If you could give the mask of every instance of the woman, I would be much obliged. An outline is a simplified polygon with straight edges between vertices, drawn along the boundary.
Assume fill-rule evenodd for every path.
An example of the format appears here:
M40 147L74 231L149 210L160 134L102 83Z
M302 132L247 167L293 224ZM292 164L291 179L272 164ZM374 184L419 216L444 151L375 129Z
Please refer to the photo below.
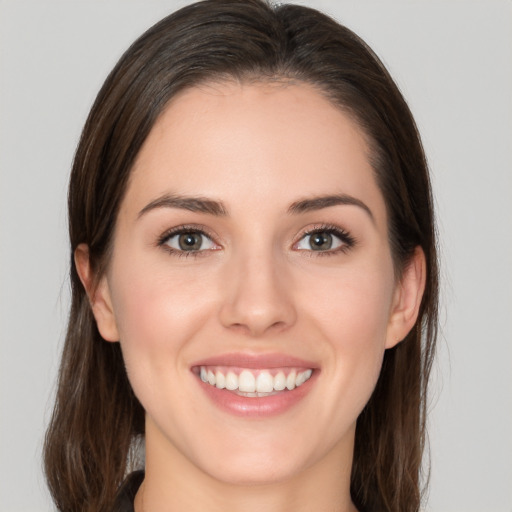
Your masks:
M54 413L46 438L45 461L48 481L57 506L61 511L259 510L418 511L421 495L420 468L425 435L426 392L436 333L437 271L432 205L427 167L413 118L395 84L371 50L351 32L315 10L289 5L271 6L261 1L212 0L184 8L155 25L131 46L108 77L93 106L76 153L69 189L72 306ZM140 443L145 442L145 471L128 474L140 466Z

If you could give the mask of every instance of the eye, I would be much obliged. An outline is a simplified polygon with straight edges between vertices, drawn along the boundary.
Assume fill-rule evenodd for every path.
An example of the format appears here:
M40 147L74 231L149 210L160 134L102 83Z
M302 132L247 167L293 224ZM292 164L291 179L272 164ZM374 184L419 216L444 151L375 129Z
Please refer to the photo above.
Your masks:
M161 245L165 246L174 252L191 253L215 249L218 247L209 236L200 230L188 229L180 229L163 236L160 242Z
M354 239L346 232L337 228L324 228L320 229L316 229L304 235L296 244L294 248L298 250L321 252L337 252L337 250L347 250L355 244Z

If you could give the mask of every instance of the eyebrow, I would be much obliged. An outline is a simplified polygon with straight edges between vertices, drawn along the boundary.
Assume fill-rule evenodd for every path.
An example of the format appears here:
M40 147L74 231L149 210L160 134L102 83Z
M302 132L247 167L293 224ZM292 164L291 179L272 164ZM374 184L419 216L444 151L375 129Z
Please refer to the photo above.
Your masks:
M228 210L222 202L198 196L187 196L171 194L165 194L146 205L138 214L138 218L153 210L161 208L175 208L218 216L228 216ZM362 201L352 196L345 194L330 195L308 198L297 201L291 204L288 209L288 214L299 214L340 205L350 205L359 207L366 212L372 221L375 222L373 214L368 206Z
M139 218L150 211L161 208L174 208L188 210L188 211L204 213L216 216L227 216L227 210L222 202L202 197L176 195L172 194L164 194L164 195L152 201L148 204L139 212L138 217Z
M373 223L376 221L373 214L369 207L361 200L346 194L334 194L336 195L331 195L308 198L292 203L288 209L288 213L295 214L299 214L339 205L350 205L359 207L367 213Z

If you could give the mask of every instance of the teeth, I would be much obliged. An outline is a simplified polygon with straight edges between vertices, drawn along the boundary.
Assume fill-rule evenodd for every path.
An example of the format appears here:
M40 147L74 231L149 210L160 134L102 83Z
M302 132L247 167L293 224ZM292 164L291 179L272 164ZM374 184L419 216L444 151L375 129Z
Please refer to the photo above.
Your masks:
M239 378L239 384L238 389L242 392L247 392L251 393L256 391L256 381L254 376L249 370L245 370L240 373Z
M216 385L216 387L220 389L224 389L226 386L226 379L224 375L224 374L219 371L217 371L215 375Z
M256 391L259 393L263 392L268 393L274 391L274 384L272 376L268 372L263 372L258 375L256 382Z
M219 370L214 371L205 367L201 367L199 373L200 379L204 382L221 389L226 389L230 391L238 391L247 396L264 396L275 391L292 390L303 384L311 377L313 370L311 369L299 372L292 370L287 376L283 371L279 371L275 376L271 375L270 371L264 370L258 370L256 375L251 371L247 369L242 370L238 376L234 371L229 371L225 374Z
M307 370L307 371L299 373L297 376L296 381L296 386L300 386L301 385L309 379L312 373L311 370Z
M274 389L277 391L281 391L285 389L286 387L286 377L283 372L279 372L274 378Z
M293 371L287 376L286 383L286 388L289 390L293 390L296 386L296 373L297 372Z
M231 390L237 390L238 388L238 378L236 374L232 372L228 372L226 376L226 384L225 382L226 389Z

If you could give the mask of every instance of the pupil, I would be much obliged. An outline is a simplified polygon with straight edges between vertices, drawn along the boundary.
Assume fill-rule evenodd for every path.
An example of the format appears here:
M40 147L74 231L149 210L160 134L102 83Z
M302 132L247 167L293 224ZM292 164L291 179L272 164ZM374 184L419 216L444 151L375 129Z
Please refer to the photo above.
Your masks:
M332 244L332 235L329 233L323 232L319 232L311 235L310 242L311 248L314 250L327 250L331 248Z
M200 250L202 243L201 236L197 234L193 233L184 233L179 236L179 243L180 249L187 251L196 250Z

